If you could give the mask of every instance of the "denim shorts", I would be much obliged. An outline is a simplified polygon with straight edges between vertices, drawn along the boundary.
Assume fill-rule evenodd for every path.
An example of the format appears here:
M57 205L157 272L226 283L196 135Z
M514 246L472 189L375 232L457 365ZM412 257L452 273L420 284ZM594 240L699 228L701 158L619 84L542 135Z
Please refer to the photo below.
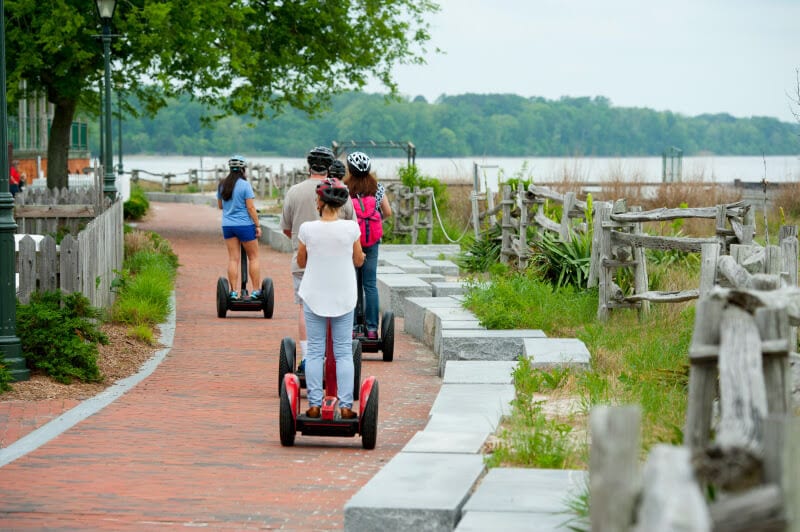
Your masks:
M256 230L255 225L248 225L246 226L222 226L222 230L224 239L236 237L242 242L248 242L256 239Z

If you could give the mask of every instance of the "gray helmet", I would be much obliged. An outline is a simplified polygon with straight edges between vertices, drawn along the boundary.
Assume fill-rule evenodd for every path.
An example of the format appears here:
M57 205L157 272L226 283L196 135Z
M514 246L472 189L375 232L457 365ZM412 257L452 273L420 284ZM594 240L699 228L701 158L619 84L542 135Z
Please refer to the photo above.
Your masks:
M347 156L347 162L351 173L357 176L362 176L370 171L371 165L370 159L364 152L353 152Z
M331 149L324 146L318 146L309 151L307 158L308 165L310 169L316 172L326 172L335 158Z
M333 161L333 162L329 168L328 173L330 177L338 179L343 179L346 173L346 169L344 163L338 159Z

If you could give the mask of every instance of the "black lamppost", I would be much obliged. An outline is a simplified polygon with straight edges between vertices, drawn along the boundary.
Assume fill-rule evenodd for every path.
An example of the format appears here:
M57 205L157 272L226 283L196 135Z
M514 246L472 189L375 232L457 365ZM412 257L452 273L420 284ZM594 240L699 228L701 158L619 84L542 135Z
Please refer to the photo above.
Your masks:
M116 0L96 0L97 11L103 25L102 39L104 52L105 74L104 79L104 112L105 126L103 155L104 177L103 193L113 201L116 197L115 178L112 151L112 126L111 104L110 44L112 39L110 26L117 2Z
M123 172L122 133L122 113L121 96L121 92L119 89L117 92L118 100L117 98L118 108L118 167L117 169L118 175L122 176Z
M9 191L9 151L7 127L6 66L5 55L5 24L4 1L0 0L0 64L0 127L0 357L14 380L29 380L30 373L21 354L21 341L16 335L16 324L15 235L17 225L13 216L13 198Z

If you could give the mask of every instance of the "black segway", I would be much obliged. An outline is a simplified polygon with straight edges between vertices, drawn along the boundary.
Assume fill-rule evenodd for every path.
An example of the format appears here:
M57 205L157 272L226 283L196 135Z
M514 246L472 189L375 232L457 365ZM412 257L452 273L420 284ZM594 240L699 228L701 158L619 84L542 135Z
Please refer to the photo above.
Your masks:
M323 384L325 395L322 402L320 417L310 419L300 408L301 401L300 392L301 384L298 374L285 372L279 383L280 406L279 417L279 425L280 441L283 446L293 446L297 432L310 436L345 436L350 437L360 434L362 439L362 448L367 449L375 449L377 436L379 388L377 379L373 376L367 377L363 383L359 383L357 377L354 388L354 400L358 400L357 418L349 419L340 418L338 404L335 359L333 353L330 326L326 346ZM284 346L293 348L293 344L284 339ZM357 392L360 399L356 399Z
M278 394L280 395L282 385L286 374L293 373L297 375L300 388L306 388L305 372L303 368L293 369L297 366L296 345L294 340L290 337L284 337L281 342L279 359ZM353 340L352 345L354 372L354 381L353 396L354 400L358 400L360 391L361 375L362 347L359 341ZM330 329L329 327L328 338L330 342ZM323 376L323 387L325 384L325 376Z
M272 318L274 307L274 287L271 279L266 277L262 279L260 297L253 299L249 297L246 288L248 278L247 255L243 246L241 246L241 290L237 299L230 298L231 288L227 277L219 277L217 284L217 296L216 300L217 314L218 318L225 318L228 311L262 311L265 319Z
M389 363L393 360L394 346L394 313L391 311L386 311L382 314L380 324L379 334L378 338L370 339L367 335L367 331L365 311L365 302L363 284L363 275L362 268L356 268L358 297L355 312L353 335L355 339L361 343L361 350L364 352L382 352L382 360Z

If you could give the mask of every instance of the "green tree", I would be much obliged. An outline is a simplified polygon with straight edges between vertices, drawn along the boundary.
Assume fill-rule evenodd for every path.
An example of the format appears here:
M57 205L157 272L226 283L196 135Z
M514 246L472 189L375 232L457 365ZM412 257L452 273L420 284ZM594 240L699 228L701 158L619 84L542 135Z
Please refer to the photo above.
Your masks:
M212 111L204 121L233 114L265 118L291 107L313 114L328 104L330 96L344 90L363 88L371 75L396 95L397 88L390 71L395 64L423 63L430 37L424 15L438 11L439 6L431 0L343 0L335 2L252 0L120 0L113 21L115 37L112 43L114 87L143 101L145 111L150 115L166 104L167 98L186 93ZM48 146L48 187L66 187L70 125L82 103L89 109L98 109L96 88L104 70L103 52L96 36L100 31L93 0L9 0L5 1L9 101L22 97L22 81L28 90L44 94L55 107Z

